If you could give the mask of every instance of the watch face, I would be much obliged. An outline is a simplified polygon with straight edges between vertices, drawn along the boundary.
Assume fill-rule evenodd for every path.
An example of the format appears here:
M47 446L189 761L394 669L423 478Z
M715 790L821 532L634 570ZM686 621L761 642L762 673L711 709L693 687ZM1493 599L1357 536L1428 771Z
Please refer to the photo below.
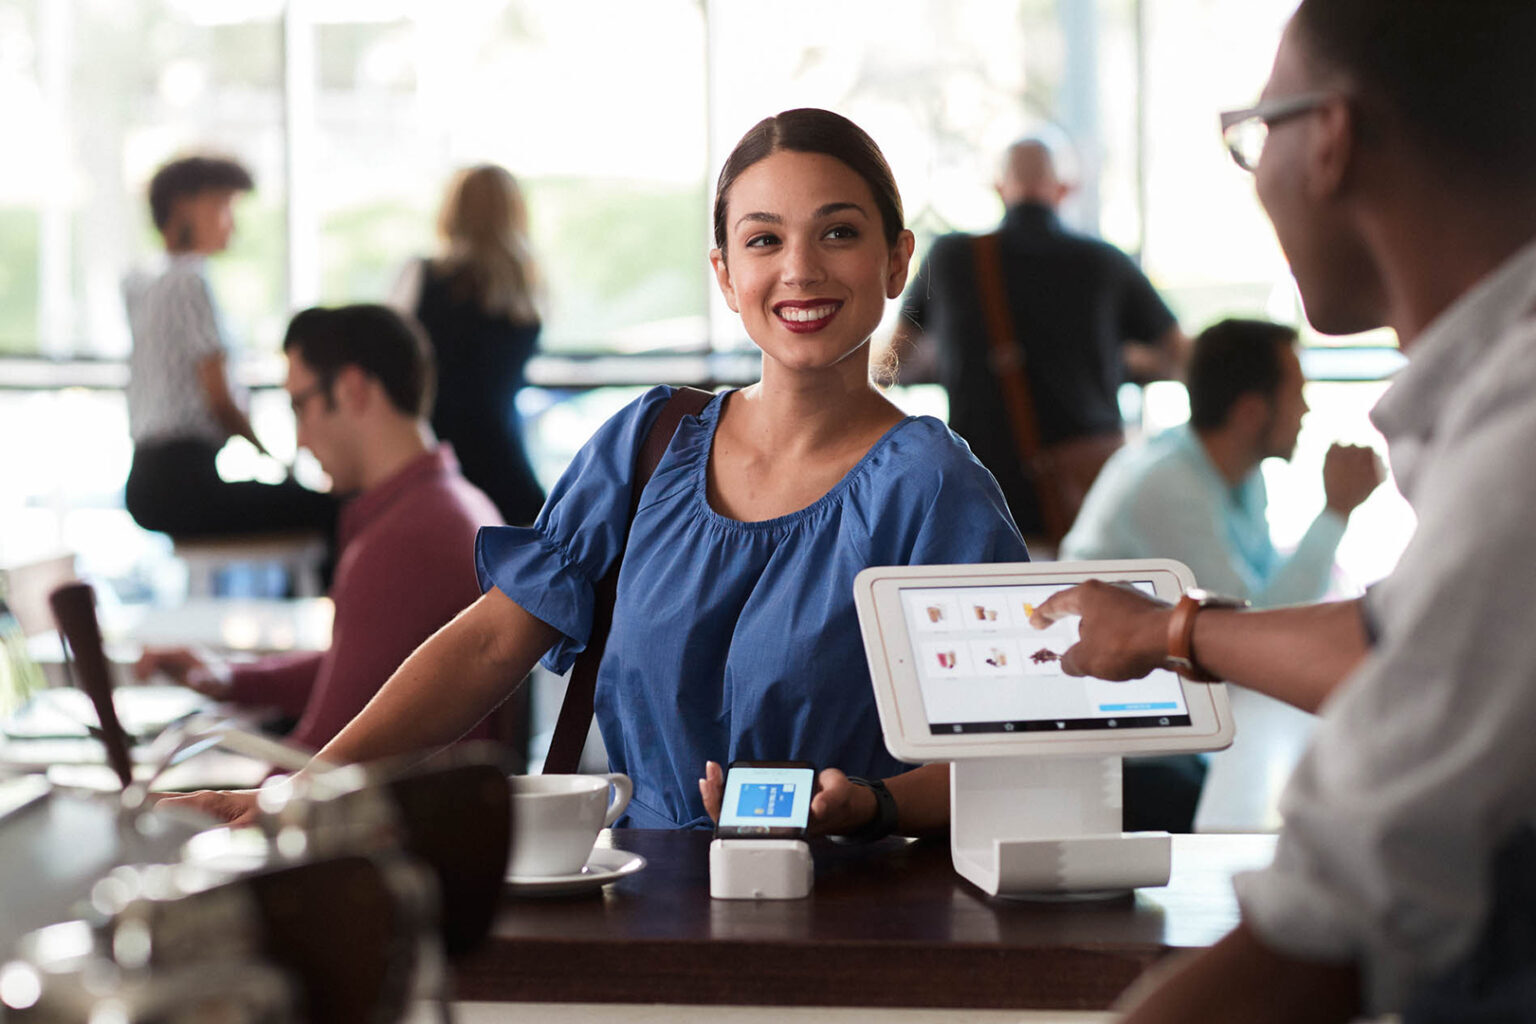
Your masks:
M1246 607L1251 603L1245 599L1222 594L1202 588L1196 587L1186 591L1184 596L1197 603L1200 607L1231 608Z

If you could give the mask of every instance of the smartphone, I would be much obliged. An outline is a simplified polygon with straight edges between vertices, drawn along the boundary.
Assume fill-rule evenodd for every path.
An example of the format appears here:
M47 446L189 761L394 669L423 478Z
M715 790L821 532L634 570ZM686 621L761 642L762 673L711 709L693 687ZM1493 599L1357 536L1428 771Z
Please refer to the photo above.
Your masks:
M814 765L804 761L735 761L730 764L726 775L721 813L715 832L715 838L805 838L815 779Z

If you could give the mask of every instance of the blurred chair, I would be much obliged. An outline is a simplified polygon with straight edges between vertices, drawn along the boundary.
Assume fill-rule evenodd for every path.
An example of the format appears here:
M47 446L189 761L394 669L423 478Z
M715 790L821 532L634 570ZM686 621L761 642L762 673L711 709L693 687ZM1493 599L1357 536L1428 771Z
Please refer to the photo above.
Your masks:
M99 726L90 730L105 746L108 763L125 789L132 781L132 766L129 740L118 718L112 696L112 681L95 610L95 596L90 584L77 581L55 588L49 595L49 603L72 665L72 673L77 685L87 694L96 712Z
M6 601L25 635L29 637L54 631L55 625L47 598L56 588L77 578L75 554L69 553L6 568L4 572L6 583L4 590Z

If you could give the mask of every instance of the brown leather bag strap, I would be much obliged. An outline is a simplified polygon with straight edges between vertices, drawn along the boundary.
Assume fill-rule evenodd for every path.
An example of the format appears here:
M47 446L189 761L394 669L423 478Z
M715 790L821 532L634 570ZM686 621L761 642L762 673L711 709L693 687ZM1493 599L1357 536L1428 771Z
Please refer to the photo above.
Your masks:
M622 550L612 568L595 587L595 602L591 632L587 645L574 664L543 769L544 774L576 773L594 712L594 697L598 671L613 619L618 578L624 555ZM636 458L625 538L625 547L643 491L666 451L684 415L699 415L714 396L711 392L689 387L677 388L661 409Z
M1020 460L1026 474L1033 482L1044 527L1048 534L1058 539L1065 534L1067 528L1050 473L1047 455L1041 442L1024 352L1018 342L1002 274L999 237L994 233L972 237L972 246L978 286L991 354L990 364L999 385Z

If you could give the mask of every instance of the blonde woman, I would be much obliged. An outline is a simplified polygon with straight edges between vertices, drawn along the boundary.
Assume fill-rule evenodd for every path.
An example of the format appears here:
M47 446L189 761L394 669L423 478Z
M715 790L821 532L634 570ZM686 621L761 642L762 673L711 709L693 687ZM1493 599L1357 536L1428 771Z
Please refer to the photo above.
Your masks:
M390 304L415 316L427 330L437 362L438 392L430 423L439 438L452 444L465 476L492 499L507 523L528 525L537 515L545 499L525 451L514 397L523 385L525 365L536 348L541 325L537 304L540 275L527 243L527 214L522 192L512 174L497 165L479 165L457 173L443 202L438 228L443 247L438 257L412 262L403 274Z

